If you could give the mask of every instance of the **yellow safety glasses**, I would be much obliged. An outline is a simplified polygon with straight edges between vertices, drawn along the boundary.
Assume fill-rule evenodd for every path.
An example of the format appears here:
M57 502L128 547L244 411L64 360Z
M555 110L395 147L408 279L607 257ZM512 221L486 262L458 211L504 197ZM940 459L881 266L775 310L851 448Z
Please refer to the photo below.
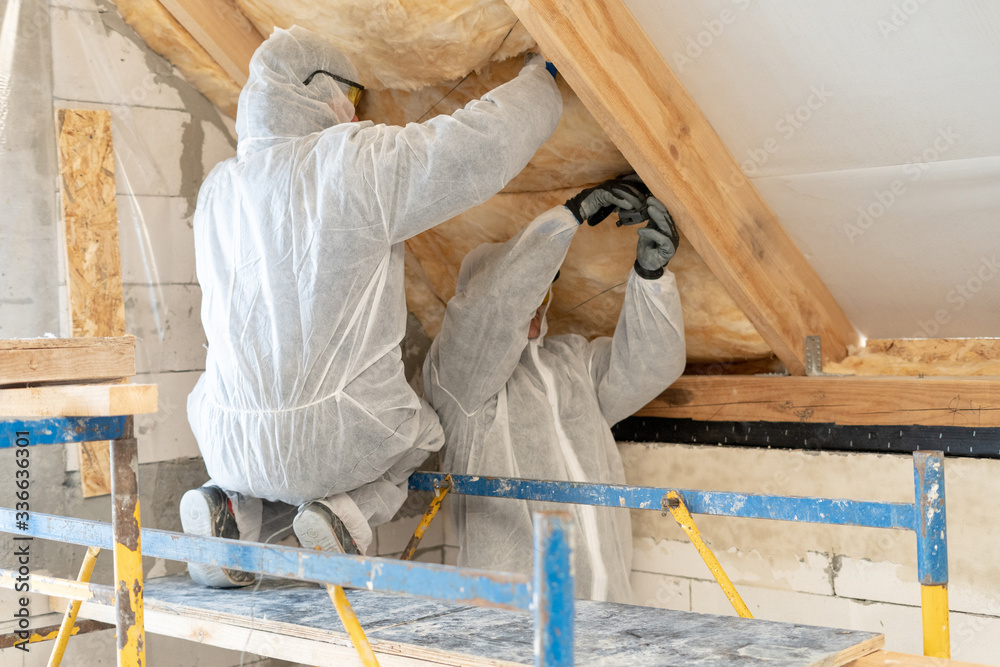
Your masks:
M331 77L335 80L348 86L347 98L356 109L365 88L360 84L324 70L317 70L309 75L303 83L303 85L308 85L317 74L324 74Z

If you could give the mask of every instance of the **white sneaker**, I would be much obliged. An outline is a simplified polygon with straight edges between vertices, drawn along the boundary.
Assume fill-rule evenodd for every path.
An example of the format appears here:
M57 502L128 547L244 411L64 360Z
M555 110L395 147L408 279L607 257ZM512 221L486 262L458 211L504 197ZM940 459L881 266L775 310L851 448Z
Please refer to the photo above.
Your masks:
M359 556L360 551L343 522L325 504L315 501L311 501L302 505L293 522L293 529L297 537L304 548L321 550L336 553L345 553Z
M216 486L203 486L186 492L182 497L180 504L180 512L183 530L187 534L239 540L239 532L234 515L229 509L228 498L223 490ZM202 585L217 588L234 588L253 584L256 579L255 574L206 564L188 563L189 573L193 580Z

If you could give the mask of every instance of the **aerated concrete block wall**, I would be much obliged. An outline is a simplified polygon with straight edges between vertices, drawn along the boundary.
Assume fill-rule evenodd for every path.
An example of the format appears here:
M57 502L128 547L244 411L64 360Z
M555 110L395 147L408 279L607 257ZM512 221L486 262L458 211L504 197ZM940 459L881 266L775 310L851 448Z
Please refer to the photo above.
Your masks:
M915 535L911 532L695 515L700 530L755 616L763 619L885 632L887 650L923 654ZM846 498L892 502L914 501L912 458L908 455L847 454L649 443L620 443L629 483L712 490ZM946 458L945 462L949 552L952 655L957 660L1000 665L1000 566L994 556L1000 543L996 527L1000 513L1000 460ZM633 511L634 542L633 583L637 604L708 613L736 615L697 553L670 516Z

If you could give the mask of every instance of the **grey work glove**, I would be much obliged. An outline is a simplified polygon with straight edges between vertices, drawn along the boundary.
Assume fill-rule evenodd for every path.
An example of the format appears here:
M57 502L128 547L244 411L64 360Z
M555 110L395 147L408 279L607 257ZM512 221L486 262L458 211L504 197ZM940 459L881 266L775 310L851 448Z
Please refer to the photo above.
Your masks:
M674 255L679 244L679 235L673 220L666 208L656 197L649 196L646 201L650 221L646 227L638 230L637 257L634 268L639 276L646 279L657 279L663 275L663 269Z
M580 225L585 221L592 226L596 225L602 221L617 208L629 210L638 210L643 204L643 195L635 186L620 179L611 179L595 186L585 189L566 202L566 206L574 215Z

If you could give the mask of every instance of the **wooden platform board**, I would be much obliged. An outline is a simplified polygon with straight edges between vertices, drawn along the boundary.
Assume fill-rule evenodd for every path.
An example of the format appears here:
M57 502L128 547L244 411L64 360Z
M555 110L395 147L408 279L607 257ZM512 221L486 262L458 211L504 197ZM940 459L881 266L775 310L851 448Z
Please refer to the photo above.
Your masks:
M842 665L875 651L885 644L881 634L692 613L610 603L578 602L576 613L575 664L596 666L631 665L750 666L794 667ZM185 576L147 580L145 592L146 632L180 637L216 646L315 665L356 664L356 656L324 589L299 582L269 579L249 589L211 590L200 586ZM498 667L533 664L533 617L524 613L451 604L368 591L348 590L348 596L383 667L425 665L462 665ZM113 618L113 607L84 601L80 616L105 621Z

